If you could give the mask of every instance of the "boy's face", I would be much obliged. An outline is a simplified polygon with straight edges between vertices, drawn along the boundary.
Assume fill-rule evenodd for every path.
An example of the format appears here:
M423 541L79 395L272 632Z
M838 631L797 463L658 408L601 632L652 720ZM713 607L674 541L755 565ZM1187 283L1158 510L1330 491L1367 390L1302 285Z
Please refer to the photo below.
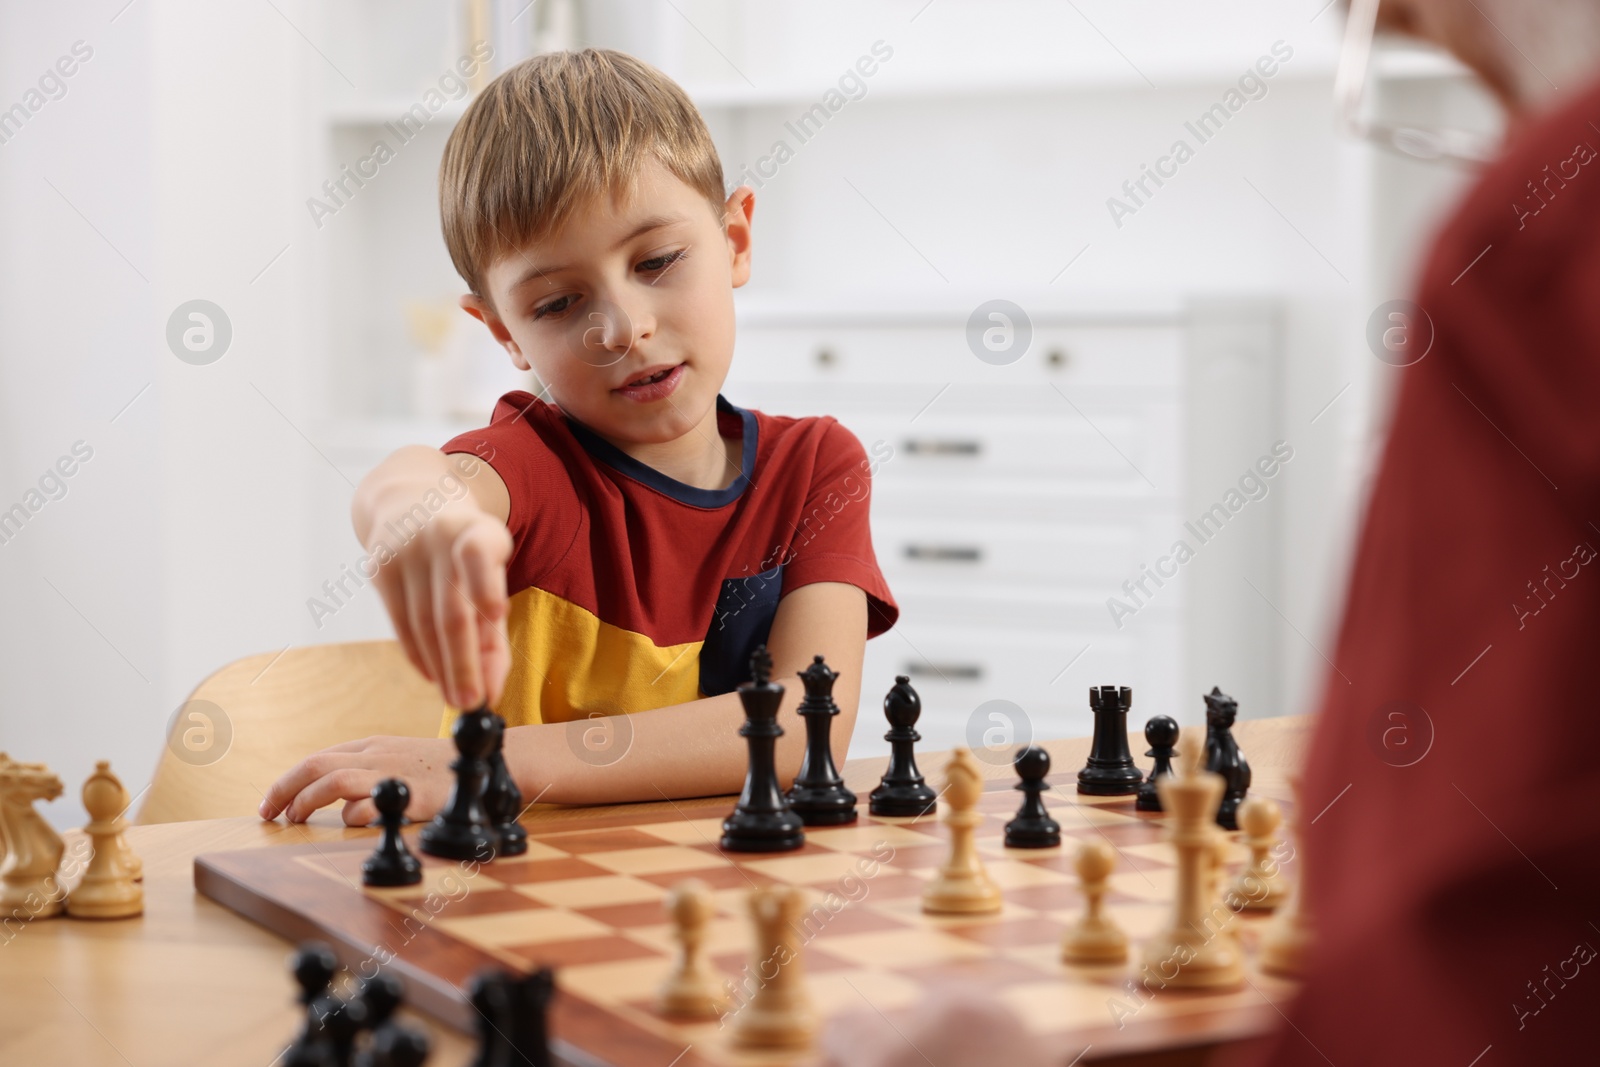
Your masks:
M729 196L720 219L704 197L652 159L632 190L601 198L578 210L560 230L492 263L485 275L490 303L470 294L461 298L462 307L486 323L518 367L536 372L563 411L618 445L663 443L685 436L709 416L730 364L735 334L732 290L749 280L753 193L744 187Z

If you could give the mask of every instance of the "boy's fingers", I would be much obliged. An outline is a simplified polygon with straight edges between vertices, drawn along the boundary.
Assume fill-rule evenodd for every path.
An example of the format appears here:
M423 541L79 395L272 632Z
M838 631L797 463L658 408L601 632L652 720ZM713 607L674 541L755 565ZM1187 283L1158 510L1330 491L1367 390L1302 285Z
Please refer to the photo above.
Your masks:
M510 663L509 647L505 622L502 620L491 625L485 625L482 629L483 641L482 662L483 678L488 704L497 705L503 692L505 680L509 671Z
M448 700L458 708L471 708L482 702L479 688L478 632L479 620L475 607L456 583L448 568L435 568L434 607L439 647L444 675L441 680L445 686Z
M376 821L377 813L374 803L370 798L353 801L347 801L342 812L342 818L346 825L356 827L366 827Z
M323 774L325 769L319 761L319 754L314 754L292 768L270 785L258 810L262 818L272 820L287 809L295 798L304 788Z
M287 816L291 822L304 822L314 811L340 800L356 800L366 797L370 792L376 771L353 768L345 768L320 777L298 793L288 807Z
M499 621L507 613L506 581L506 565L512 546L509 530L496 523L471 527L458 536L452 546L453 561L466 593L477 608L489 621Z
M431 681L443 685L445 680L441 673L431 589L428 574L416 575L409 571L403 574L406 615L421 664L422 673Z
M426 664L422 657L413 633L402 581L392 576L387 580L380 580L377 584L397 637L407 658L420 673L427 675Z

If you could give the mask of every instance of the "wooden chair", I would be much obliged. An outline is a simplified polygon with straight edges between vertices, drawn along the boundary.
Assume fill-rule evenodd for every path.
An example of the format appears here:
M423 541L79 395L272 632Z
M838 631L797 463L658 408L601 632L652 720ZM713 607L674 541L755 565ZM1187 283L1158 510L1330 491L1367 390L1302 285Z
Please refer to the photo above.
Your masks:
M199 684L175 720L137 822L150 823L254 815L270 783L310 753L334 744L378 734L437 737L445 707L438 689L411 666L395 640L304 647L248 657L225 666Z

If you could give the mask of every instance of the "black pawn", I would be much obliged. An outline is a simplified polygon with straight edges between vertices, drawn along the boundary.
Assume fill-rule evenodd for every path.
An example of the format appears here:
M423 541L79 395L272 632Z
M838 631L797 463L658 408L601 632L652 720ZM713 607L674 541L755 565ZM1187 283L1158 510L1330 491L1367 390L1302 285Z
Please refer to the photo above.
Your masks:
M1090 703L1095 719L1091 751L1085 766L1078 774L1077 791L1082 794L1105 796L1123 795L1136 793L1144 775L1135 766L1127 741L1127 715L1132 703L1132 693L1129 687L1102 686L1090 688Z
M410 801L409 787L399 778L389 778L381 781L372 789L371 796L378 811L383 833L380 844L362 865L363 885L373 887L394 887L418 884L422 878L422 865L406 846L401 834L401 828L405 823L404 813Z
M300 989L299 1002L306 1012L302 1029L285 1052L282 1061L286 1067L341 1067L335 1057L330 1034L323 1024L325 1007L330 996L329 987L338 966L337 960L330 948L322 942L311 941L300 944L291 958L292 973Z
M1175 753L1180 731L1178 723L1169 716L1159 715L1149 719L1143 732L1150 747L1145 754L1154 758L1154 763L1148 776L1139 789L1136 804L1136 810L1148 812L1159 812L1163 810L1156 783L1159 778L1173 775L1171 760Z
M747 740L749 759L746 781L733 813L722 823L721 846L724 850L742 852L777 852L798 849L805 843L801 818L791 809L781 789L775 765L775 744L784 732L776 717L785 689L770 680L771 658L763 644L751 655L752 681L739 684L738 691L746 719L739 732Z
M831 721L840 714L832 696L832 688L839 674L826 666L823 655L816 655L811 665L799 674L805 688L805 696L798 710L806 725L807 746L799 774L787 796L791 807L807 826L837 825L857 821L856 795L846 787L836 768L831 751Z
M1005 846L1016 848L1047 848L1060 845L1060 825L1048 814L1041 795L1049 786L1044 782L1052 764L1047 751L1038 746L1028 745L1018 751L1012 763L1021 780L1014 788L1024 793L1024 800L1017 815L1005 825Z
M449 859L462 860L491 858L497 843L495 831L489 824L483 806L483 796L489 773L488 756L494 742L494 713L482 708L461 712L451 733L459 756L450 765L457 778L447 804L421 832L418 842L423 853Z
M527 853L527 832L517 820L523 809L523 797L508 769L504 757L504 737L506 726L503 717L491 712L494 722L494 738L488 759L489 775L483 802L486 816L498 840L497 854L501 856L521 855Z
M1207 708L1207 733L1205 747L1206 758L1205 769L1223 776L1225 787L1216 817L1217 824L1227 830L1238 830L1237 813L1252 781L1252 771L1231 732L1237 713L1237 701L1215 688L1204 697Z
M884 713L891 727L883 737L892 745L888 768L879 785L869 796L869 812L875 816L898 817L917 817L934 809L938 795L925 781L915 763L914 746L922 737L914 728L921 714L920 697L910 685L908 676L900 675L884 700Z

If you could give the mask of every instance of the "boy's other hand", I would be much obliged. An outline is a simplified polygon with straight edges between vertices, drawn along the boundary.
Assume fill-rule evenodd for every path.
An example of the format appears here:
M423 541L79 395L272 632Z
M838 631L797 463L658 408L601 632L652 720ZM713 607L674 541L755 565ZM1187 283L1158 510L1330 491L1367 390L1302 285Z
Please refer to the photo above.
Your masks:
M305 822L314 811L338 801L344 801L343 820L349 826L367 826L378 817L369 793L384 778L397 777L408 783L411 799L405 815L415 823L429 819L446 804L454 779L448 767L457 754L451 740L378 736L336 745L308 757L271 785L258 811L263 819L275 819L281 812L291 824Z
M382 596L402 647L417 670L439 685L448 704L465 710L498 701L510 664L506 625L507 610L506 570L514 542L503 521L473 506L442 511L380 567L374 580Z

